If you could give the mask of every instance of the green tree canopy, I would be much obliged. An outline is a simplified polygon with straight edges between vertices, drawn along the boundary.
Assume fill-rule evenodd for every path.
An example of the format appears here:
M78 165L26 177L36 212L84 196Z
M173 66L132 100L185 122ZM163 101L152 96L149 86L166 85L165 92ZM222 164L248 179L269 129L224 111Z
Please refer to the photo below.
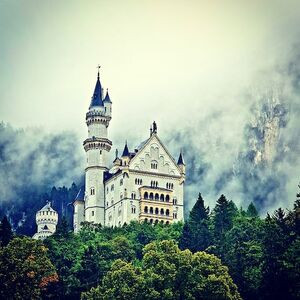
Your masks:
M41 299L43 293L46 293L48 287L59 280L55 269L51 262L47 256L47 248L40 242L26 237L22 238L16 237L5 247L0 248L0 299Z
M111 269L104 278L101 285L92 289L88 292L82 294L82 299L143 299L147 300L162 299L195 299L241 299L236 287L228 273L227 267L223 266L217 257L201 252L193 254L188 250L181 251L174 241L163 241L149 243L144 249L144 255L138 268L131 263L127 263L122 261L116 261L113 265Z

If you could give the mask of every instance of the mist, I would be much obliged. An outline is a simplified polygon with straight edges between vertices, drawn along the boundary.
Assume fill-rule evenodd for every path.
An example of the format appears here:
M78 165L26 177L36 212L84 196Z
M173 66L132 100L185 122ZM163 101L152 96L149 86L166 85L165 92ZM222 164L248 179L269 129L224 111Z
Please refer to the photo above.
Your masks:
M190 210L200 191L211 208L222 192L238 205L246 207L252 200L263 214L280 206L292 207L299 180L299 73L300 13L298 1L219 1L209 3L205 1L148 1L110 1L71 1L24 1L4 1L0 3L0 35L2 43L0 50L0 119L15 129L1 131L2 158L0 202L18 201L22 185L36 186L37 190L81 182L84 171L85 156L82 143L86 136L85 114L88 108L96 79L97 65L101 65L100 74L102 85L109 90L113 106L113 117L109 127L109 135L113 143L112 160L117 147L121 152L126 139L131 150L148 137L150 124L156 120L159 135L176 160L182 147L187 167L185 195L186 213Z

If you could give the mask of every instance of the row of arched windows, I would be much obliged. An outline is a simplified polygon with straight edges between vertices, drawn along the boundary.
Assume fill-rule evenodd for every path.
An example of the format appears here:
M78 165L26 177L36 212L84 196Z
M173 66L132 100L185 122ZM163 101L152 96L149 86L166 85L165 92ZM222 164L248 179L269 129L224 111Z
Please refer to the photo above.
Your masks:
M145 192L144 195L144 199L149 200L147 199L152 200L160 201L165 202L163 201L169 202L170 200L170 196L168 195L165 196L164 194L160 194L156 193L155 194L151 192L152 193Z
M147 217L146 219L145 217L144 222L149 222L151 224L158 224L160 222L162 225L163 223L164 225L164 220L159 221L158 219L152 220L154 219L149 219L149 221ZM169 220L168 222L167 220L165 224L167 225L169 224Z
M170 213L169 209L164 210L164 208L159 209L158 207L154 208L152 207L148 208L148 206L145 206L144 209L144 213L148 214L149 212L149 214L164 215L169 216L170 214Z
M43 211L41 211L40 210L39 215L46 215L44 214L49 215L47 214L52 215L53 212L53 215L57 214L53 211L45 211L47 212Z

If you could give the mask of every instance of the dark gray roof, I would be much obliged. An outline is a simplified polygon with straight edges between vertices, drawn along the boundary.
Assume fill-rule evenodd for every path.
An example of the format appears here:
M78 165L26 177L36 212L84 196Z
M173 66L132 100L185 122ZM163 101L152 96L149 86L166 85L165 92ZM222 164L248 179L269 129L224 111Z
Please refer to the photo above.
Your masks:
M106 94L106 95L103 101L104 102L112 103L110 99L109 93L108 92L108 88Z
M127 147L127 143L126 141L122 155L122 157L129 156L130 153L129 152L128 145Z
M138 151L148 142L149 138L147 139L138 145L138 147L136 147L136 151L137 149Z
M96 106L103 106L102 87L100 81L99 71L98 74L96 84L94 91L94 93L91 101L90 108Z
M180 153L177 164L180 165L185 165L182 153L180 151Z
M85 186L82 186L79 191L77 195L76 196L74 201L84 201L85 191Z

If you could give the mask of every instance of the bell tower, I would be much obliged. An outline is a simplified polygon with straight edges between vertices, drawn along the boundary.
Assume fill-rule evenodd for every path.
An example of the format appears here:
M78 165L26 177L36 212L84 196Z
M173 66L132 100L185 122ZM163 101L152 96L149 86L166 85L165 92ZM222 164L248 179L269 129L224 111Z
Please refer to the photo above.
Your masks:
M103 90L101 85L99 72L100 66L98 66L98 72L96 84L89 108L88 112L86 114L86 122L88 129L88 138L83 143L87 158L87 164L85 170L85 221L96 223L105 224L105 205L104 176L104 172L108 170L108 154L111 149L112 143L108 137L108 128L112 113L112 104L107 90L105 98L103 95Z

